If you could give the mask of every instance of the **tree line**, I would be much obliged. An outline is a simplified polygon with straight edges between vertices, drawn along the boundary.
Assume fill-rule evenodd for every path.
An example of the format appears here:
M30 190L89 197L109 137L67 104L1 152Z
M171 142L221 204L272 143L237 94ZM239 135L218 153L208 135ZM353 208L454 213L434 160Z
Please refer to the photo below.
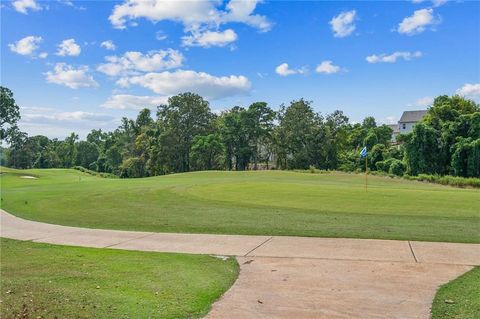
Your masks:
M2 149L2 165L17 168L67 168L79 166L98 172L110 173L123 177L141 177L202 170L309 169L356 171L364 170L364 163L359 157L360 149L366 146L369 152L368 161L369 169L381 171L396 175L417 175L421 173L470 177L480 177L480 107L475 102L458 96L440 96L435 99L425 118L416 125L412 133L397 137L399 144L391 144L392 129L386 125L378 125L373 117L367 117L360 123L351 123L346 115L339 110L323 115L313 110L312 103L302 98L282 106L276 112L266 102L256 102L247 107L236 106L219 114L212 113L207 101L200 96L189 92L170 97L167 104L158 106L154 118L148 108L141 110L135 119L122 118L121 125L113 131L92 130L83 141L74 133L63 140L53 139L39 135L31 137L19 130L16 123L21 116L10 89L1 87L2 119L1 138L9 143L8 148Z

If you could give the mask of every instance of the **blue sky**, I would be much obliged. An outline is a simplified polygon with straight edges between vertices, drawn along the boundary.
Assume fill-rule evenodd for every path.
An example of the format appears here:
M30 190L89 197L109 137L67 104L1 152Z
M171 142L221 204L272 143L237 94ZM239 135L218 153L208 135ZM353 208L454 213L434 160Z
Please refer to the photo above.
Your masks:
M141 107L153 108L171 95L189 90L207 97L213 110L220 111L237 105L246 106L255 101L267 101L272 108L302 97L312 101L316 112L327 113L341 108L352 121L360 121L367 116L373 116L381 123L395 122L404 110L424 109L436 95L458 93L480 101L480 3L471 1L404 1L400 2L270 1L114 1L52 1L18 0L1 2L1 83L13 91L22 113L21 128L29 133L62 138L73 130L84 136L93 128L114 129L122 116L134 117Z

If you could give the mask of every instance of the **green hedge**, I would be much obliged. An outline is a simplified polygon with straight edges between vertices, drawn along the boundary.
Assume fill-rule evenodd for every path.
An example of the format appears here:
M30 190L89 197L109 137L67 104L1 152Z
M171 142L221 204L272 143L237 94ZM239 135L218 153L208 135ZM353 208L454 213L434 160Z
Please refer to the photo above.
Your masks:
M74 166L73 169L78 170L87 174L94 176L105 178L119 178L118 176L110 173L101 172L97 172L89 169L87 169L81 166Z
M414 176L404 175L403 178L410 180L420 181L440 184L444 185L448 185L458 187L467 187L480 188L480 178L469 178L453 176L446 175L446 176L419 174L418 176Z

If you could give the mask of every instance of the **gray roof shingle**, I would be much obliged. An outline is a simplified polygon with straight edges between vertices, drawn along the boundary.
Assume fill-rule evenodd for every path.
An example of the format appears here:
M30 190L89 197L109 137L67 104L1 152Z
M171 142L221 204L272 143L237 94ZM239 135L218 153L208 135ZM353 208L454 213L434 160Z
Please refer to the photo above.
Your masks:
M416 122L420 121L427 113L427 110L419 110L415 111L404 111L399 121L399 123Z

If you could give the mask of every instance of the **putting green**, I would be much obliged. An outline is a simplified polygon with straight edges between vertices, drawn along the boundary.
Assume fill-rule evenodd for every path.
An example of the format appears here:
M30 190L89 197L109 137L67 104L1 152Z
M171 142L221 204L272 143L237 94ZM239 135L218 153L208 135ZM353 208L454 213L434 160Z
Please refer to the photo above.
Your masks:
M278 171L238 172L198 172L139 179L109 179L94 177L73 170L61 169L39 170L18 170L2 169L2 208L20 217L51 223L84 227L169 232L280 235L334 237L399 239L480 243L480 191L475 189L462 189L439 185L375 176L369 176L368 192L365 192L363 175L340 173L316 174ZM38 179L28 179L21 176L34 176Z

